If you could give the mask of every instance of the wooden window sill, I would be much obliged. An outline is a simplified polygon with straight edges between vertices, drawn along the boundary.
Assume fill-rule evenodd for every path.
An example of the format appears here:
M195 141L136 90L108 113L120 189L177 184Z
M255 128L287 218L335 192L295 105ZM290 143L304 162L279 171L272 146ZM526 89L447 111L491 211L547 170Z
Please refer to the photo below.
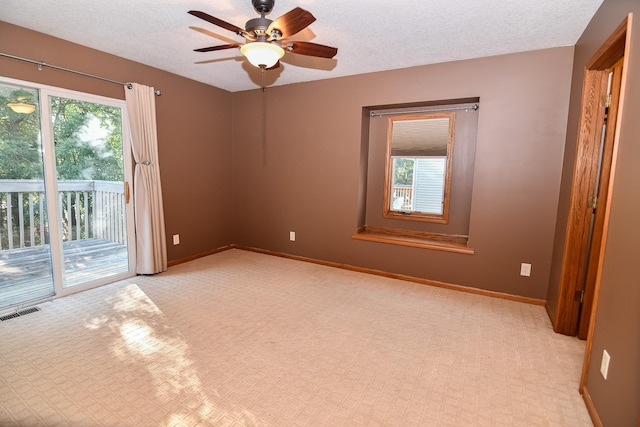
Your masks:
M351 237L354 239L370 241L423 248L467 254L474 254L474 249L467 247L468 236L458 235L452 235L396 229L380 227L365 226Z

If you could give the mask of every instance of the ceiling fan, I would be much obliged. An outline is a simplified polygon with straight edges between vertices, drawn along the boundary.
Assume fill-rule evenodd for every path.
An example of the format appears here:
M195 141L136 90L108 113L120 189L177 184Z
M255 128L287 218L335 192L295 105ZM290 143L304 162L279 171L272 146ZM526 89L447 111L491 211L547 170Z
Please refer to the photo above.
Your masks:
M252 0L253 7L261 16L247 21L244 29L212 16L204 12L192 10L187 13L244 37L246 41L244 44L236 43L193 49L198 52L208 52L234 48L240 48L241 53L248 59L251 64L263 70L275 69L280 66L280 60L286 52L322 58L332 58L337 54L338 48L308 42L287 40L292 36L303 30L317 19L310 13L298 6L275 20L271 20L265 17L273 8L275 0Z

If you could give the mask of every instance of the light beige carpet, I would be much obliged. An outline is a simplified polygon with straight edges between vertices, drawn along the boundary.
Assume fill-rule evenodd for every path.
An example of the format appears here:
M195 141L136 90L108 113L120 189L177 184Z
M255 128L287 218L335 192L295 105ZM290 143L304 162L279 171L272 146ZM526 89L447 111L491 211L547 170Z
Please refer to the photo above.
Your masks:
M585 343L553 332L543 307L463 293L239 250L231 250L171 268L167 273L151 277L138 277L40 305L41 311L0 323L0 426L240 426L244 425L307 426L583 426L592 425L577 389Z

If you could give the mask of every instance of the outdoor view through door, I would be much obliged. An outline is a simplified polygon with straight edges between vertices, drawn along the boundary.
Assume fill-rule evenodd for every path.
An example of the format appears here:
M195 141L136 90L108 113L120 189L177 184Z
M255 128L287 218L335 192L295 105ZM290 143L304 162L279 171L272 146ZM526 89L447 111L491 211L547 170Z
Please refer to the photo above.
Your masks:
M124 112L124 101L105 98L10 80L0 83L0 309L99 285L132 275L135 270L132 239L133 232L127 229L133 215L131 204L127 204L125 191L131 169L129 141Z

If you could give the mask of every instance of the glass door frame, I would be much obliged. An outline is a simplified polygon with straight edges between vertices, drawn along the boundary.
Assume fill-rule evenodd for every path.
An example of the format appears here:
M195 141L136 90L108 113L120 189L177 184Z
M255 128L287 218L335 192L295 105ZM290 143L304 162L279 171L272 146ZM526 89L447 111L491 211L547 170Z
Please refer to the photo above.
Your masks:
M46 299L61 297L131 277L136 276L136 241L134 225L134 209L132 200L125 201L126 230L128 253L128 271L64 288L64 263L63 254L62 223L59 217L59 205L53 123L51 119L50 97L54 96L115 107L120 109L121 115L124 180L125 186L133 181L133 159L131 149L131 136L125 100L117 99L30 82L7 78L0 76L0 82L27 87L38 91L41 128L41 145L43 152L45 191L46 196L50 238L54 288L55 296Z

